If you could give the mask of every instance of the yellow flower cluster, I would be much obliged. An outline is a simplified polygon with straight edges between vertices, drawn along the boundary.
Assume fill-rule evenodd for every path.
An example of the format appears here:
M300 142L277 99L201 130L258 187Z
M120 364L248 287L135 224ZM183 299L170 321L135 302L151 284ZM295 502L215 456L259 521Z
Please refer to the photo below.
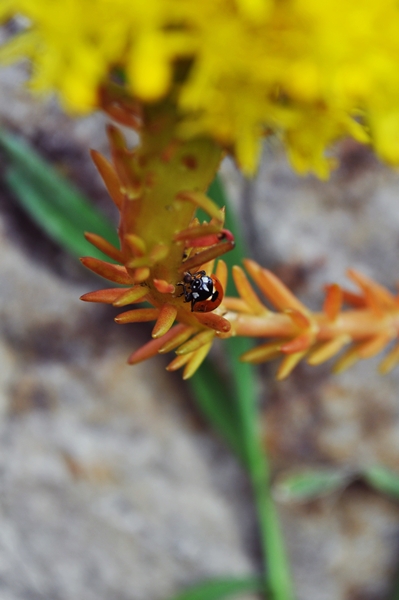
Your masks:
M25 16L29 24L23 33L13 38L0 50L0 57L12 59L27 55L33 62L32 86L39 90L57 89L69 109L84 111L96 106L98 89L114 68L122 68L130 93L144 102L158 100L172 90L182 116L180 135L189 137L198 133L209 135L234 152L243 170L251 173L257 165L260 139L272 131L282 138L293 166L300 172L312 170L322 177L329 173L329 161L325 154L326 148L339 137L350 135L363 142L371 142L380 156L389 163L399 164L399 6L396 0L203 0L199 3L188 0L23 0L1 0L0 15L2 20L18 14Z

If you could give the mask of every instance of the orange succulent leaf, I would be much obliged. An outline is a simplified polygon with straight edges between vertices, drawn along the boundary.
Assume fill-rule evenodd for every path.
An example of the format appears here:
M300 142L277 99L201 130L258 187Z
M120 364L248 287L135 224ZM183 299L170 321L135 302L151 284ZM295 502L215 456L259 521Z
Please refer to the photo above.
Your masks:
M88 302L95 302L109 304L114 304L120 297L124 295L123 289L119 288L109 288L90 292L85 294L80 297L80 300Z
M359 357L363 359L371 358L376 355L380 353L392 339L392 335L389 334L389 332L384 332L379 335L373 337L369 340L362 342L358 347Z
M124 88L108 81L107 83L99 87L98 94L99 104L103 110L113 118L117 122L133 129L138 132L142 125L143 118L141 104L131 97Z
M222 286L223 290L225 290L227 286L228 272L227 266L224 260L219 260L217 264L216 270L215 273L216 277L219 281L221 286Z
M212 217L218 222L223 223L223 218L221 214L218 206L208 197L204 194L199 192L186 190L178 193L176 197L178 200L191 202L198 208L200 208Z
M168 365L166 368L167 371L171 371L172 372L177 370L181 368L189 362L193 355L193 353L188 353L190 354L179 355L174 358Z
M231 324L228 320L221 316L215 313L210 312L208 313L195 313L196 318L200 324L210 328L218 332L228 333L231 328Z
M136 285L119 295L113 303L115 307L122 307L136 302L143 301L148 293L148 288L144 286Z
M276 380L280 381L286 378L292 371L307 353L306 349L305 351L301 351L287 355L281 362L276 375Z
M173 294L175 291L175 287L173 284L169 283L165 280L161 279L153 279L153 283L157 291L163 294Z
M128 149L123 135L119 129L112 125L108 125L107 130L108 137L110 144L113 161L117 175L121 183L121 188L127 196L129 200L133 200L139 197L143 186L143 178L136 167L134 159L135 152Z
M121 251L119 250L109 242L103 238L103 237L93 233L85 232L84 235L87 241L88 241L98 249L110 258L115 260L116 262L123 263L123 257Z
M244 353L239 359L244 362L248 362L254 364L258 364L267 361L272 360L281 356L281 342L270 342L257 346Z
M104 156L95 150L91 150L91 157L97 168L114 203L120 211L124 200L124 195L121 189L120 181L113 167Z
M145 322L154 320L158 318L159 309L149 308L138 308L136 309L130 310L120 314L114 319L116 323L121 324L131 323L138 322Z
M380 363L379 368L380 373L384 375L388 373L396 367L399 362L399 344L398 342L384 358L382 362Z
M204 330L197 334L185 343L184 343L176 350L176 354L179 355L190 353L198 349L204 345L209 343L213 338L215 334L213 330Z
M132 279L133 279L134 283L138 284L143 283L150 277L150 270L148 267L144 266L143 267L139 267L133 270L130 270Z
M189 354L190 358L185 367L183 371L183 379L186 380L190 378L197 370L205 359L209 352L212 346L212 342L204 345L190 355Z
M341 287L337 284L331 284L325 287L326 294L323 306L323 310L331 321L335 320L342 308L343 300L343 293Z
M308 312L306 308L283 283L283 282L270 271L261 267L254 261L247 259L244 262L245 267L260 289L275 307L280 310L295 309L304 314Z
M233 313L245 313L250 315L252 314L251 307L245 301L240 298L232 297L226 297L223 302L224 307L229 311ZM241 335L245 335L243 332Z
M128 364L136 364L152 357L159 353L162 347L171 342L181 333L185 325L179 324L169 330L165 335L160 338L152 339L130 355L128 359Z
M80 259L83 265L97 274L115 283L123 285L128 285L132 283L132 279L124 266L116 265L91 257L84 257Z
M306 329L311 328L312 322L309 316L300 311L296 309L287 309L283 312L290 317L295 325L300 329Z
M202 238L205 236L213 236L221 232L221 224L216 224L208 223L206 224L198 225L193 227L189 227L183 230L176 233L174 237L175 241L187 241L187 247L195 238ZM203 246L212 245L220 241L216 238L212 238L211 244L203 244Z
M176 318L177 314L177 309L174 305L168 304L164 304L161 308L158 315L157 320L152 332L152 338L159 338L165 335L169 331L173 324Z
M129 233L124 235L123 241L126 246L131 250L131 252L134 257L139 257L143 256L146 252L146 245L143 239L139 236L133 233Z
M360 357L357 345L352 346L338 359L333 368L333 373L339 374L345 371L355 364L360 360Z
M343 334L336 337L326 342L323 342L315 346L313 350L309 353L307 359L307 363L313 366L319 365L328 360L340 352L343 347L351 342L351 338L348 334Z
M350 290L342 289L342 291L343 303L348 305L351 306L358 308L366 307L367 303L365 297L361 295L348 291Z
M182 263L178 270L182 273L188 271L196 270L203 265L208 262L228 252L234 248L234 241L224 241L217 244L213 245L206 249L193 255Z
M179 324L174 327L175 335L169 339L168 334L165 334L162 338L163 343L159 350L159 353L166 353L171 351L185 343L195 332L195 329L184 324Z
M261 315L270 312L262 303L249 282L243 270L238 266L233 266L232 272L235 285L240 296L247 306L249 311L253 314Z
M312 344L314 340L314 336L309 332L306 332L293 339L281 345L280 350L285 354L289 354L298 353L309 349Z
M396 308L396 304L394 296L383 286L364 275L353 269L349 269L347 272L348 277L358 285L368 297L373 299L375 304L377 304L379 308L384 309Z

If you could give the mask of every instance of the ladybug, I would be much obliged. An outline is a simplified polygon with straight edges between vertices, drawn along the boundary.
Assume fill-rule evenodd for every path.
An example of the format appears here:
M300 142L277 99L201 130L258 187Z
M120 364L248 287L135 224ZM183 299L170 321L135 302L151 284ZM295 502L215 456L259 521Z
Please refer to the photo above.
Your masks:
M212 311L218 307L222 301L223 297L223 289L221 284L215 276L207 276L205 271L202 270L195 273L185 272L183 277L183 281L176 285L183 288L182 293L177 297L184 296L185 302L191 302L191 311L200 312L208 312Z

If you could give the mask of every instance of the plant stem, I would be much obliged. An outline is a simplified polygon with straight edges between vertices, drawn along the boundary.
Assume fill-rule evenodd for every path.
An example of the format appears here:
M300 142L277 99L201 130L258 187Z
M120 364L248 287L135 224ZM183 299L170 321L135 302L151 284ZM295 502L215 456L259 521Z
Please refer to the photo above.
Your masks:
M252 467L250 471L251 479L254 492L260 527L261 541L263 550L267 585L273 600L289 600L293 599L293 593L288 563L278 515L271 493L269 481L269 472L267 459L262 448L259 449L263 454L259 454L258 441L254 437Z
M277 511L271 494L270 483L270 471L266 452L262 445L258 411L254 369L252 365L240 362L239 358L243 353L251 348L251 342L241 336L225 340L225 346L229 355L231 370L231 382L234 388L236 401L236 421L239 428L240 438L240 446L243 450L245 464L249 473L254 495L260 530L260 540L262 548L264 565L265 593L272 600L293 600L293 594L290 573ZM213 183L208 194L221 206L227 206L225 226L233 231L236 239L236 249L225 257L229 267L243 259L247 253L242 239L239 225L235 220L221 181L218 177ZM234 295L234 289L229 281L227 290L228 294Z
M293 600L293 594L290 573L277 511L271 494L270 481L270 472L266 454L260 440L259 417L256 404L253 400L256 396L255 391L248 388L248 383L250 379L254 388L254 381L251 375L247 378L236 381L243 434L246 444L246 462L253 489L260 528L261 543L263 552L265 576L267 591L273 600Z

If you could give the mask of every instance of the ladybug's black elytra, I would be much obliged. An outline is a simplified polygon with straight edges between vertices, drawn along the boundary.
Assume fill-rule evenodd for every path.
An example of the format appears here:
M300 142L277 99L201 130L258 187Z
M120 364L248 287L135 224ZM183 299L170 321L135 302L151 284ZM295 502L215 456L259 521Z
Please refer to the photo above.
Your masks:
M213 310L221 303L222 295L219 300L219 297L222 293L222 289L218 280L214 277L207 276L205 271L202 270L195 273L185 272L182 281L176 285L183 287L182 292L178 297L184 295L185 302L191 302L191 311L206 312Z

